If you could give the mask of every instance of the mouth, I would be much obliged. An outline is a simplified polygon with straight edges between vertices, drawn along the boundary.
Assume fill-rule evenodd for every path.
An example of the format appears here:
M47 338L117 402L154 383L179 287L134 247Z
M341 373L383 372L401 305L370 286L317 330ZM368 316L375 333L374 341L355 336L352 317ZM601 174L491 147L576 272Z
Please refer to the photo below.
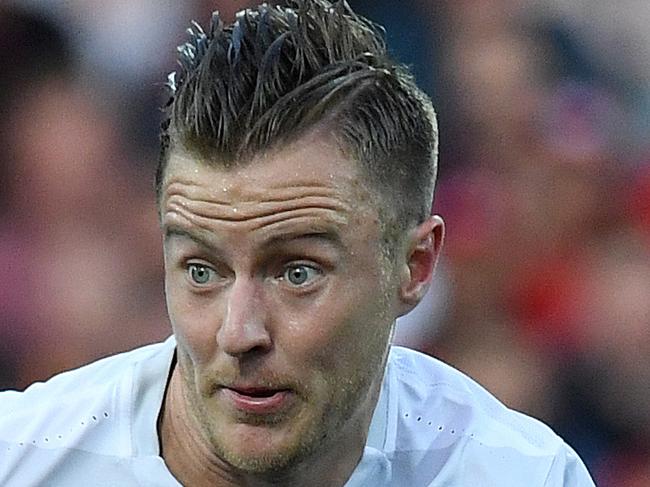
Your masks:
M235 409L251 414L269 414L276 413L288 406L295 394L290 389L279 389L248 387L222 387L222 393L225 398Z

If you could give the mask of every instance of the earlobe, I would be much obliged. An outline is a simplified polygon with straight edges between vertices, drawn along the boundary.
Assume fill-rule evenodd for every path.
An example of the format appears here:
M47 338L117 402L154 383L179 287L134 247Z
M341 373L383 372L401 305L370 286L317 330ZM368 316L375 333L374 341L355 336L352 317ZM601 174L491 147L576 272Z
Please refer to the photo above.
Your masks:
M413 230L406 249L405 259L401 274L400 293L400 315L406 314L417 305L426 292L430 284L435 266L439 256L444 236L444 222L440 216L435 215L429 218Z

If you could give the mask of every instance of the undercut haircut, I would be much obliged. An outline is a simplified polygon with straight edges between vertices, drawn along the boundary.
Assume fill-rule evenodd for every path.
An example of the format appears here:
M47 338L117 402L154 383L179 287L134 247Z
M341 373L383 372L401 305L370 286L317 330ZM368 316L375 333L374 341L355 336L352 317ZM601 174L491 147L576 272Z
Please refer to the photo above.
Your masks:
M171 152L178 149L197 156L207 163L226 168L248 163L256 155L295 141L307 131L321 125L330 133L345 155L357 161L368 180L370 192L378 197L387 229L396 235L410 225L421 223L430 215L435 182L438 138L435 114L430 99L417 86L406 68L395 62L388 56L382 29L354 12L345 1L289 0L282 6L263 5L238 12L234 24L224 25L217 11L213 15L208 29L204 31L195 21L188 30L189 40L179 48L179 72L170 74L167 85L170 94L161 128L161 151L156 176L156 191L159 200L166 166Z

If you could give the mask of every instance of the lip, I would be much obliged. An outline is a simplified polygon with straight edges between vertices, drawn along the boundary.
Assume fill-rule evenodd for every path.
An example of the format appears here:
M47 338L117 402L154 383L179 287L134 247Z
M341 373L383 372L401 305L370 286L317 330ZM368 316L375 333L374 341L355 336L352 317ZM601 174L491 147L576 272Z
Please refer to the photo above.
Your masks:
M251 414L269 414L276 413L287 407L293 394L289 389L280 389L276 390L261 388L235 388L223 387L222 393L227 401L236 409Z

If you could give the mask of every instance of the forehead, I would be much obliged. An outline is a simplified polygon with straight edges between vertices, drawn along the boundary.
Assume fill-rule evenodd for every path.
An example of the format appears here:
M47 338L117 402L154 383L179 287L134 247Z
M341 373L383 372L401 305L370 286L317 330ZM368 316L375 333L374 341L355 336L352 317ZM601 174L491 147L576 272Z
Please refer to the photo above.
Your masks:
M249 203L289 199L314 192L325 197L330 196L365 208L371 206L371 193L358 163L345 155L331 138L313 132L282 148L257 155L249 161L231 168L220 166L218 161L206 161L187 152L171 151L162 186L162 207L171 194L180 186L193 193L198 198L208 198L228 204Z

